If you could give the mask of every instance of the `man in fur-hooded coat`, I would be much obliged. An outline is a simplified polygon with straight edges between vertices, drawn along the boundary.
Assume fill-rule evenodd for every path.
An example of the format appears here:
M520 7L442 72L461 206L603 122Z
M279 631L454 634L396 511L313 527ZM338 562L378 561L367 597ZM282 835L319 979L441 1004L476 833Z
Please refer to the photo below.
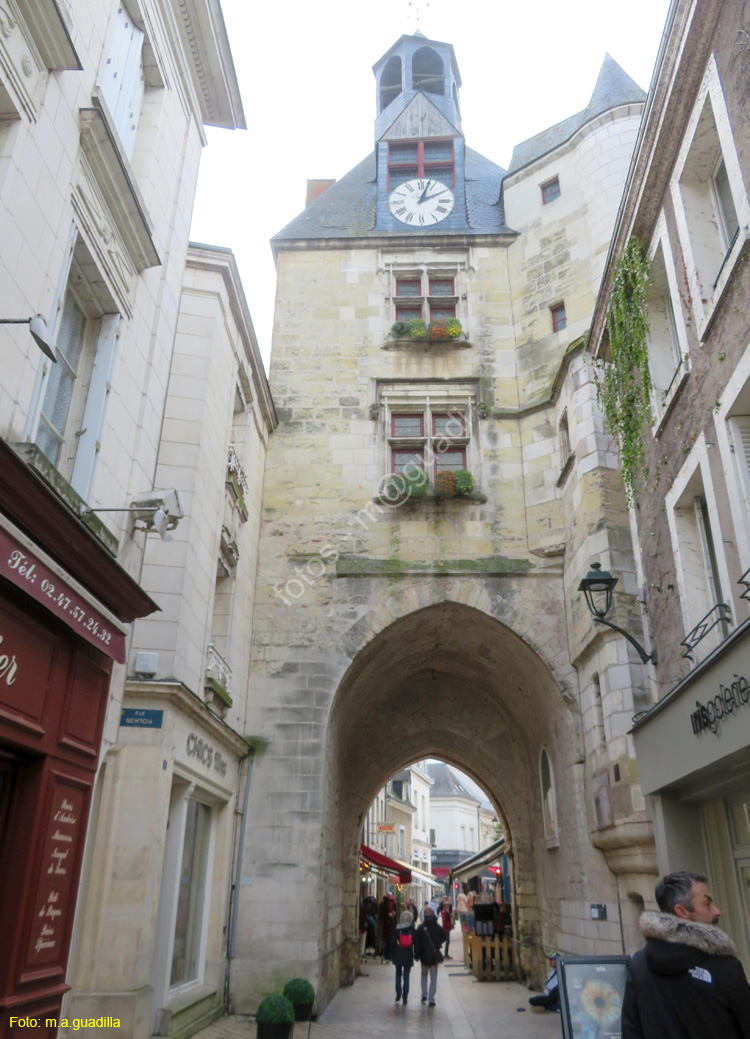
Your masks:
M675 873L663 878L655 893L662 912L648 912L641 915L640 926L647 945L631 959L622 1015L622 1039L750 1039L750 989L733 943L716 924L721 915L708 890L705 877L699 874Z

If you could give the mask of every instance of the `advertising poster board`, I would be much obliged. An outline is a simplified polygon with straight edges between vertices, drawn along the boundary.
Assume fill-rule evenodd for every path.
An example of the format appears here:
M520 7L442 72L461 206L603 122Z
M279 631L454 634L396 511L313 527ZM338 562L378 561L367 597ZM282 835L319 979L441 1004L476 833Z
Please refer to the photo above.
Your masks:
M564 1039L621 1039L622 1031L621 1017L629 956L603 956L599 957L572 957L560 958L557 965L560 993L560 1006Z

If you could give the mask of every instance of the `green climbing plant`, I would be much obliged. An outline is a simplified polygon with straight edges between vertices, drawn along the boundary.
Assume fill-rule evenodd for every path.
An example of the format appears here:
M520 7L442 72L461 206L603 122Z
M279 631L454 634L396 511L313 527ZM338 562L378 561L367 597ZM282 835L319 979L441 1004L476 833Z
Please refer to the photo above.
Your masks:
M644 467L644 430L653 423L651 400L652 385L648 357L647 340L649 328L646 293L652 277L651 263L636 237L632 237L615 264L613 282L607 314L607 329L609 341L609 359L600 358L595 362L601 373L597 387L598 403L619 446L622 472L628 503L633 504L636 482Z

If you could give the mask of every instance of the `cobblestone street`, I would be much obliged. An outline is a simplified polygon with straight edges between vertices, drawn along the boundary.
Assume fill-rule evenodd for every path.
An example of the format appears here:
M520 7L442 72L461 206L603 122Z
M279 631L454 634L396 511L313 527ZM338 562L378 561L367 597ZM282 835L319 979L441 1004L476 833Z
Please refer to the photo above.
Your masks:
M394 970L392 965L369 961L364 968L366 976L358 977L354 987L341 989L318 1021L311 1024L310 1039L402 1039L504 1039L543 1039L562 1035L559 1014L533 1012L528 1006L529 992L521 985L513 983L478 983L466 969L461 959L455 959L440 967L435 1009L429 1009L420 1002L420 974L418 965L412 970L412 988L407 1007L395 1003ZM256 1035L253 1018L235 1016L223 1019L201 1032L195 1039L243 1039ZM306 1039L308 1025L297 1024L294 1039Z

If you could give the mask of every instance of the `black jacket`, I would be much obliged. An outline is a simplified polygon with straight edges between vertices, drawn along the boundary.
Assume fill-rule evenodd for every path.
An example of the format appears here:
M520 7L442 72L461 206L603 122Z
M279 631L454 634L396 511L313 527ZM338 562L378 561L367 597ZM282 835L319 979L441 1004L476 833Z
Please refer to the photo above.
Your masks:
M414 960L414 951L416 938L416 934L412 924L406 925L398 925L389 946L388 955L394 965L402 967L409 967L413 966ZM411 944L406 948L401 947L399 939L402 934L408 935L411 940Z
M646 947L635 954L630 962L622 1016L622 1039L750 1039L750 989L733 945L727 935L717 927L685 920L671 914L643 913L639 926L647 939Z
M424 923L417 929L416 934L415 957L420 960L423 966L430 966L439 963L437 953L445 939L445 934L434 915L426 918Z

